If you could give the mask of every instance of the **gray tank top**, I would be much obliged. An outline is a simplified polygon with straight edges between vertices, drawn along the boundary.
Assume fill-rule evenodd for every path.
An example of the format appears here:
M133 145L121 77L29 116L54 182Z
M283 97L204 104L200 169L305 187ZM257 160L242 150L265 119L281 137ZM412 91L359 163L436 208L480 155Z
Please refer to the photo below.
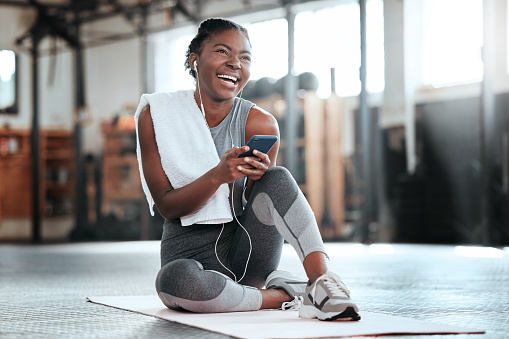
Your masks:
M236 97L232 108L230 112L223 120L220 124L210 129L211 134L219 157L221 158L226 151L234 147L240 147L246 144L245 139L245 129L248 116L250 110L255 104L247 100ZM236 180L233 192L235 214L238 216L242 214L242 197L241 197L246 178L245 177ZM231 191L231 184L230 186L230 193Z

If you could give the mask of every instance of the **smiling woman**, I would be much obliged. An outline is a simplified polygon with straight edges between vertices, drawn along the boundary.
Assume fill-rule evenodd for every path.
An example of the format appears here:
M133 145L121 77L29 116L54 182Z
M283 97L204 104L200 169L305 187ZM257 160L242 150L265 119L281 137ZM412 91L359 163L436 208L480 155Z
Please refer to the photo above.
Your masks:
M165 219L161 247L161 269L156 279L156 289L163 303L171 309L183 309L194 312L228 312L301 306L300 317L324 320L359 320L357 305L351 301L348 290L339 277L327 269L325 251L313 212L289 171L275 165L279 147L278 141L266 154L254 148L252 156L238 157L250 149L245 143L255 135L271 135L279 139L279 129L275 117L247 100L237 97L249 80L251 67L251 45L247 30L234 22L219 17L202 22L186 53L185 67L196 81L194 89L174 92L143 95L135 115L138 141L137 149L142 184L152 213L153 204ZM302 262L308 279L296 277L290 273L277 270L284 239L293 246Z
M14 52L10 50L0 50L0 113L17 113L17 92L16 94L17 85L16 81L17 75L17 70L16 57Z
M232 98L236 96L245 85L250 75L250 45L247 37L233 30L223 32L221 35L213 35L208 41L204 42L199 54L195 52L190 52L188 59L193 65L193 69L196 75L198 94L196 98L200 105L203 104L201 94L202 91L206 92L208 96L213 97L217 100ZM221 121L214 121L214 126ZM221 86L217 88L212 87L217 85Z

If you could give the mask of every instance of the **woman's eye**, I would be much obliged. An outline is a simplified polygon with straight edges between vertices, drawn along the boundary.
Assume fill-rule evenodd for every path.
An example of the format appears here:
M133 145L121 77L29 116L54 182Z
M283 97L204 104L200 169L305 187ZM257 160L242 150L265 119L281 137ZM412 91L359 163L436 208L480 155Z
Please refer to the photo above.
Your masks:
M222 49L218 49L220 50L217 50L217 52L225 54L227 54L226 50Z
M242 56L242 59L250 62L251 60L252 59L248 56L244 56L243 58Z

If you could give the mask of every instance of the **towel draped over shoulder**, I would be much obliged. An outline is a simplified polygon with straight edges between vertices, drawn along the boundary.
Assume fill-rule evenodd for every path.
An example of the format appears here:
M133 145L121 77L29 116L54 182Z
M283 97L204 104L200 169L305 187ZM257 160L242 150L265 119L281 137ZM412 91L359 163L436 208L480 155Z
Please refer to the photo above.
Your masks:
M152 215L154 215L154 201L148 188L143 171L138 132L138 120L140 112L149 104L154 128L156 142L161 160L161 165L173 188L178 189L191 183L217 165L220 160L216 150L214 142L204 118L194 98L194 90L182 90L175 92L163 92L151 94L143 94L135 114L135 120L137 135L137 155L142 185ZM181 217L182 226L188 226L194 224L217 224L229 222L233 219L228 199L229 191L228 184L222 184L215 193L202 208L189 215Z

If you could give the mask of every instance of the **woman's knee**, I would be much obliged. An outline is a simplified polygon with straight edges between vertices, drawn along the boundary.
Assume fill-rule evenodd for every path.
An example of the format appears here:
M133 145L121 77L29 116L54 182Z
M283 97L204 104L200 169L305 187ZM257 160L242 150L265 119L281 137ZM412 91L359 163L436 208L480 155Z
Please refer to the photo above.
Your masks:
M275 166L270 168L269 168L262 178L257 181L253 189L253 196L262 192L267 193L273 201L277 201L281 199L292 201L298 196L299 188L291 173L284 167L280 166Z
M280 185L285 183L291 186L297 186L295 181L292 175L289 170L284 167L280 166L276 166L269 168L266 172L258 182L259 183L271 186L274 185Z
M286 168L282 166L272 166L274 167L270 167L266 172L267 175L268 173L268 176L272 176L281 178L286 177L292 177L292 176L289 170Z
M170 262L162 267L156 279L156 287L159 297L164 305L171 309L179 310L184 309L193 312L217 312L250 311L259 309L261 305L261 293L255 288L244 286L233 282L232 280L221 273L215 271L205 270L199 262L189 259L181 259Z
M164 265L160 270L156 278L156 290L163 303L169 308L174 309L185 308L186 301L190 301L194 302L214 299L223 290L226 280L224 276L217 272L204 270L202 265L198 261L191 259L178 259Z
M192 276L196 274L201 268L202 271L202 265L198 262L194 260L188 259L179 259L170 262L162 266L156 278L156 288L157 292L172 290L178 288L181 280L187 280L192 279Z

